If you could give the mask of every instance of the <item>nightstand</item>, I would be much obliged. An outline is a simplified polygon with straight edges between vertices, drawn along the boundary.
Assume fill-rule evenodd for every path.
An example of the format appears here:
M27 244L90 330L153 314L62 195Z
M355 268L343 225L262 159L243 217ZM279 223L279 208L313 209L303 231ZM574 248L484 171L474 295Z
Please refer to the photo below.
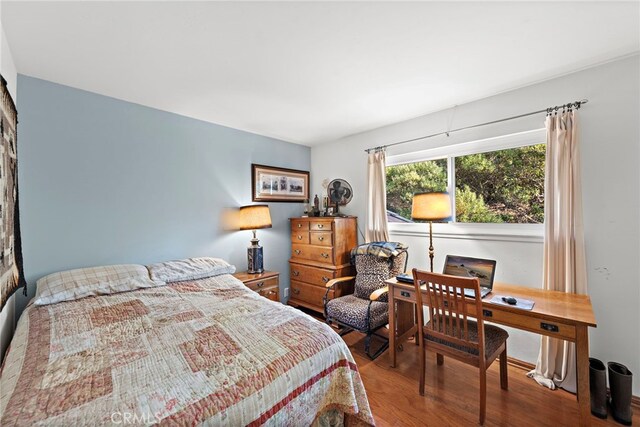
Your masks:
M279 273L272 271L265 271L262 273L252 274L245 272L239 272L232 275L241 281L252 290L269 299L275 301L280 302L279 291Z

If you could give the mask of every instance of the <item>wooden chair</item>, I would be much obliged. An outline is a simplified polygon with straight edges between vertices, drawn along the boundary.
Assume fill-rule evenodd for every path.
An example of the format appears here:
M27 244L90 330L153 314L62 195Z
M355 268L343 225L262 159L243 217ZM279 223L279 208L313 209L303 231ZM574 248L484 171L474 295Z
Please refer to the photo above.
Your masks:
M430 320L425 324L423 310L417 309L417 321L419 326L418 341L421 354L420 365L420 382L419 389L420 395L424 395L425 375L425 351L429 350L437 352L437 365L443 365L445 355L479 368L480 380L480 425L484 423L486 411L486 371L493 361L500 355L500 380L502 389L508 390L507 363L507 352L506 341L509 334L504 330L492 325L485 325L481 316L475 321L467 319L469 308L475 308L475 313L482 313L482 305L479 289L479 279L453 276L422 271L414 268L413 273L417 307L423 307L423 295L421 291L426 289L426 300L424 304L428 309ZM468 298L463 295L464 289L474 289L476 298ZM461 289L461 294L456 293L456 288Z

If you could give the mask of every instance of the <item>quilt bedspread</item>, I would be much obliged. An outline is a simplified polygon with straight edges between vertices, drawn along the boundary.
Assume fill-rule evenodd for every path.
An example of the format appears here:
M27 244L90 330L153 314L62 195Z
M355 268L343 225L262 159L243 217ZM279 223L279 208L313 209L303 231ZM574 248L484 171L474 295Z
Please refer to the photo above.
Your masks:
M302 426L325 423L343 417L350 424L374 424L359 372L348 349L340 337L326 325L290 307L269 301L248 289L229 274L209 278L37 307L31 304L22 314L0 377L0 424L4 426L23 425L253 425Z

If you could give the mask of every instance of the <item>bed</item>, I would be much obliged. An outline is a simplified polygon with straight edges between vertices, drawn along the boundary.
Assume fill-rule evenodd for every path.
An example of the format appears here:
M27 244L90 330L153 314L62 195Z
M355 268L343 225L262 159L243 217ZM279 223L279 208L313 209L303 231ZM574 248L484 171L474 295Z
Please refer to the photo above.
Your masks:
M267 300L247 288L229 273L125 291L121 290L44 305L29 304L19 321L0 375L0 424L4 426L23 425L199 425L342 425L373 425L373 420L358 369L345 343L330 327L291 307Z

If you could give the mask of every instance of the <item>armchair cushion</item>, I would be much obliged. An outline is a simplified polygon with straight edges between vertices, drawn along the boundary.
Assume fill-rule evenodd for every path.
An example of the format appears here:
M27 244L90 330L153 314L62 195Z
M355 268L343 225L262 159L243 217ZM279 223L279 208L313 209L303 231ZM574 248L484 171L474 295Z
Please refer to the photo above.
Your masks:
M396 256L390 258L386 258L369 254L355 255L356 276L354 294L357 298L369 299L371 293L380 288L385 286L384 281L403 272L406 264L407 254L405 249ZM386 294L380 297L378 301L384 302L389 301Z
M369 301L369 299L362 299L352 295L347 295L327 302L326 307L327 316L340 322L348 325L358 330L363 331L373 330L388 323L388 306L387 302ZM369 326L366 325L367 313L370 302L371 304Z

